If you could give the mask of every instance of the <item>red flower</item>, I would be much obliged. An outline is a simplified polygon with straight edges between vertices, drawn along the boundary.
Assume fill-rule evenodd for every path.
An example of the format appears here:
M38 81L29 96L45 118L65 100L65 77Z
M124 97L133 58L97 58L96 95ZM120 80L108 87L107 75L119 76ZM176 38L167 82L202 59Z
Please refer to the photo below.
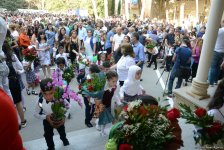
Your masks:
M127 144L120 144L119 146L119 150L132 150L131 145Z
M171 121L176 121L178 117L179 119L180 117L180 113L178 109L174 108L166 112L166 117Z
M128 110L128 105L125 105L123 108L123 109L126 113Z
M203 108L200 108L196 109L194 113L200 118L204 117L207 113L207 111Z
M91 92L94 91L94 87L91 85L90 86L89 85L87 89L89 89L87 90Z
M212 126L210 128L206 128L205 131L210 135L216 134L221 131L222 127L221 123L219 122L213 122Z
M88 79L87 82L90 83L92 82L92 79Z
M140 112L143 117L145 117L148 113L147 108L146 110L144 106L141 106L140 108Z
M82 85L80 84L79 83L78 89L81 90L82 89Z

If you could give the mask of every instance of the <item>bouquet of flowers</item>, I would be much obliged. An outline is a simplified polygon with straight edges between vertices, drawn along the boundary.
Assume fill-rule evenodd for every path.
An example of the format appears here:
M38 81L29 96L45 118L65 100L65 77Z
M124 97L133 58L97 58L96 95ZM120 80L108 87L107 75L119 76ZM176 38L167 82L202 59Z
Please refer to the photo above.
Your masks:
M223 140L224 138L224 125L217 121L215 121L213 116L208 115L207 111L203 108L195 107L195 109L194 111L188 106L184 104L180 104L181 117L185 119L187 123L195 125L196 129L197 128L194 132L194 139L196 144L200 144L202 146L207 145L211 145L211 146L215 144L220 140Z
M25 49L22 51L22 55L23 54L25 60L31 62L33 61L38 57L37 52L35 48L36 47L29 47Z
M71 66L67 67L63 72L62 76L65 81L66 81L68 85L74 77L74 69L72 64Z
M176 123L178 124L177 120L180 116L180 112L175 108L169 111L166 111L166 107L163 107L155 105L147 105L143 104L141 100L138 100L131 102L126 105L120 115L124 120L124 122L119 122L112 127L109 137L109 141L106 145L106 150L111 150L111 147L117 147L113 150L120 150L124 149L131 150L154 150L163 149L165 145L175 137L173 132L176 128L172 125ZM113 145L116 144L116 146Z
M86 95L90 97L96 98L98 99L102 99L103 94L104 90L104 88L106 81L105 74L103 73L92 73L94 74L90 74L89 80L88 78L83 84L79 85L80 92L79 93Z
M86 66L90 66L91 62L90 60L86 58L82 58L82 56L80 56L78 57L78 61L81 65L82 64Z
M75 101L82 107L81 99L80 99L76 93L69 88L69 84L65 84L67 85L64 87L63 83L62 75L58 69L54 71L52 75L53 82L52 83L48 83L48 86L53 86L55 90L54 97L54 104L53 102L51 109L52 107L52 112L53 112L52 116L52 120L54 120L54 122L57 122L57 120L60 120L64 118L66 113L70 106L70 103L66 100L71 99Z
M151 44L146 45L146 48L148 49L152 49L157 45L153 42L149 43Z

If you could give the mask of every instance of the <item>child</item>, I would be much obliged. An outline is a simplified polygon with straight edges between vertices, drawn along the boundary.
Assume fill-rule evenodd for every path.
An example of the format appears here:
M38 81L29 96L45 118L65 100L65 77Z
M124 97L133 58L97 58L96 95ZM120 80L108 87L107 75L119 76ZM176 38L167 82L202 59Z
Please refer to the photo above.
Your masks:
M42 99L42 105L40 108L39 101L37 102L35 108L35 112L34 116L39 119L43 120L44 131L44 135L48 148L48 150L55 150L55 148L53 138L54 132L53 134L53 129L56 128L64 145L65 146L69 145L69 142L66 136L64 122L65 124L65 120L64 119L56 126L54 125L52 119L51 121L51 116L52 112L51 108L54 97L54 87L49 85L50 82L52 86L52 79L48 78L41 80L40 85L41 93L42 97L39 98Z
M96 63L98 66L102 66L104 61L106 61L107 56L107 52L105 51L99 51L98 54L97 59L98 59Z
M36 82L36 77L33 67L34 69L33 64L33 62L28 62L24 60L23 63L24 68L26 77L27 85L28 85L26 91L27 91L27 95L33 94L34 95L38 95L38 93L34 90ZM31 87L32 89L31 93L29 89Z
M157 58L159 51L158 52L158 47L156 46L151 50L153 51L150 51L152 56L151 60L147 66L149 69L154 61L155 68L152 70L157 70Z
M116 85L118 80L118 76L116 72L114 71L108 71L106 74L106 83L104 88L104 92L102 100L102 104L104 105L104 109L101 113L100 112L98 125L100 125L101 135L101 136L105 136L106 134L104 129L105 129L106 124L111 123L114 119L111 113L111 111L112 99L116 101L116 102L120 102L117 86Z
M85 73L86 63L85 65L84 60L88 60L86 58L85 50L85 47L81 47L80 49L80 53L76 53L77 57L78 65L78 71L77 82L80 83L81 83L82 79L85 77Z
M121 99L122 99L126 102L130 102L136 99L137 99L138 96L142 94L145 94L145 91L144 91L142 86L140 84L140 80L142 72L140 67L139 67L135 65L134 65L130 67L128 71L128 76L120 90L120 95Z
M214 116L214 120L221 122L223 125L224 121L224 79L222 79L220 83L219 83L212 100L209 104L208 107L209 111L208 112L210 115Z
M64 58L65 62L65 65L68 66L68 59L69 53L64 53L64 49L61 45L58 50L60 52L56 55L55 59L56 57L56 60L60 57Z

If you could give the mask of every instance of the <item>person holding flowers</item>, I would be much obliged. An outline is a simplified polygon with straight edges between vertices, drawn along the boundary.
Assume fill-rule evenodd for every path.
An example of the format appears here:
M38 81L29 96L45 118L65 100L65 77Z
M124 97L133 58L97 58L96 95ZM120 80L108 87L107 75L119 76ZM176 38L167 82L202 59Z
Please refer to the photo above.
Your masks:
M64 124L65 122L65 118L63 117L65 114L60 114L62 115L61 120L57 121L53 119L52 115L53 113L53 109L52 109L54 104L57 104L55 99L58 93L56 95L56 91L59 90L55 88L53 84L53 80L49 78L45 78L47 79L43 79L40 83L40 86L42 98L43 99L41 104L40 106L39 99L37 102L35 108L35 112L34 116L39 119L43 120L44 131L44 135L48 148L48 150L55 150L55 147L53 139L53 135L54 135L53 131L54 127L58 132L62 141L64 146L70 145L69 144L69 142L66 136L65 128ZM63 113L65 112L63 108L62 107L63 112L62 110Z
M34 90L36 83L37 76L36 75L34 69L34 61L37 57L37 52L35 48L36 47L30 46L25 49L24 49L22 53L24 57L23 64L24 70L25 70L27 85L28 85L26 91L27 91L27 95L29 95L32 93L33 95L37 95L39 94L34 91ZM30 94L30 92L29 88L32 87L32 91Z

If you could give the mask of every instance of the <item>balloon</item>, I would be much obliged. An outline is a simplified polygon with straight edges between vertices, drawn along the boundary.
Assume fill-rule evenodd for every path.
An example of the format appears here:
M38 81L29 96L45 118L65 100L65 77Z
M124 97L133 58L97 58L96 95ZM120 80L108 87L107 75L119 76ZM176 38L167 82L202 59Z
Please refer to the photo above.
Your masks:
M97 60L97 56L94 56L93 58L93 62L96 62Z

